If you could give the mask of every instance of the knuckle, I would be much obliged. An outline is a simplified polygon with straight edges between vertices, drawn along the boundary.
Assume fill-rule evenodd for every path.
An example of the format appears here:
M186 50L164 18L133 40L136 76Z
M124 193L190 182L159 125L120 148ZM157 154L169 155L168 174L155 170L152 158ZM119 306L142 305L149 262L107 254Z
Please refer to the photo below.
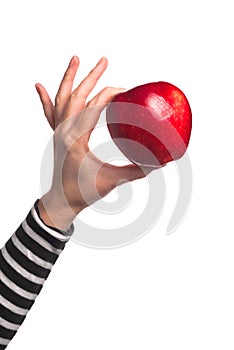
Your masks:
M78 97L78 92L77 91L73 91L71 94L70 99L73 99Z
M62 100L62 97L60 95L56 95L55 100L55 104L57 105L61 104Z
M71 98L72 100L75 99L82 101L84 101L86 97L84 93L81 91L75 91L71 94Z
M69 80L72 78L72 75L70 70L67 70L64 75L64 79Z

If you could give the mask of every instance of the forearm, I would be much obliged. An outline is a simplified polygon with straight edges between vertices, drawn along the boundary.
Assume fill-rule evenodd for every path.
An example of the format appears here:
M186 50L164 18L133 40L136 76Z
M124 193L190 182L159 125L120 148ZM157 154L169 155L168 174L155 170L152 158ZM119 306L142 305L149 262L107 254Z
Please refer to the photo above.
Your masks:
M0 291L0 350L5 348L13 337L24 320L29 310L32 306L59 255L65 246L73 231L73 224L66 233L50 227L46 226L40 218L34 205L26 218L20 226L0 251Z

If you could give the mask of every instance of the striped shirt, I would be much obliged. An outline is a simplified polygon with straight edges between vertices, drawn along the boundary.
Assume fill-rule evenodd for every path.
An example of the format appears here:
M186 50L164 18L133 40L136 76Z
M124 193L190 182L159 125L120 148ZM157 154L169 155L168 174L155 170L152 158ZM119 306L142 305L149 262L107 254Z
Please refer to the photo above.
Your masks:
M27 313L32 306L43 285L59 255L73 232L74 228L73 224L66 233L54 228L45 225L40 218L37 206L38 199L25 219L16 231L0 251L0 350L5 349L26 317Z

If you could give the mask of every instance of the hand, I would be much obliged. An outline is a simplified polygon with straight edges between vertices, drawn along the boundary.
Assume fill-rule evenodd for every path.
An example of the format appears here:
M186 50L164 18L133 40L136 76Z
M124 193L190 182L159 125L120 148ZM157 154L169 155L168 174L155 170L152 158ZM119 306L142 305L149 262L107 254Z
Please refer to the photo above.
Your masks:
M54 106L45 88L40 84L36 84L36 88L42 103L45 115L51 127L55 130L54 135L54 167L52 183L50 190L39 200L39 209L42 220L47 224L58 228L64 230L68 228L78 213L83 209L107 194L114 188L124 182L142 178L153 169L144 169L144 171L138 166L133 164L120 167L105 163L98 159L89 149L88 143L91 133L97 122L101 111L117 92L118 93L123 90L109 87L104 88L93 98L87 103L87 98L106 68L108 63L106 58L102 58L81 83L72 91L75 76L79 65L79 59L75 55L71 60L62 80L55 99Z

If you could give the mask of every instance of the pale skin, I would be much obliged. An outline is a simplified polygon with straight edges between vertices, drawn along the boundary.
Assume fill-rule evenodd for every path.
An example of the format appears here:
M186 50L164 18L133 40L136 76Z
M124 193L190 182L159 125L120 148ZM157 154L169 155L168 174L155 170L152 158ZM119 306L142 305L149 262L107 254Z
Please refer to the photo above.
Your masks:
M110 102L114 95L124 90L119 88L107 87L101 90L97 95L87 102L89 95L106 69L108 64L107 58L103 57L98 63L73 91L74 80L79 66L79 58L75 55L70 62L59 87L54 104L52 102L45 88L40 84L36 84L36 88L41 100L45 115L51 127L54 131L54 169L52 183L50 190L40 198L38 206L41 218L45 224L55 227L62 230L67 230L77 215L85 208L107 194L117 186L126 181L131 181L142 178L148 174L153 168L141 168L136 165L132 164L124 166L117 166L102 162L90 151L88 143L91 133L97 122L101 111L106 104Z

